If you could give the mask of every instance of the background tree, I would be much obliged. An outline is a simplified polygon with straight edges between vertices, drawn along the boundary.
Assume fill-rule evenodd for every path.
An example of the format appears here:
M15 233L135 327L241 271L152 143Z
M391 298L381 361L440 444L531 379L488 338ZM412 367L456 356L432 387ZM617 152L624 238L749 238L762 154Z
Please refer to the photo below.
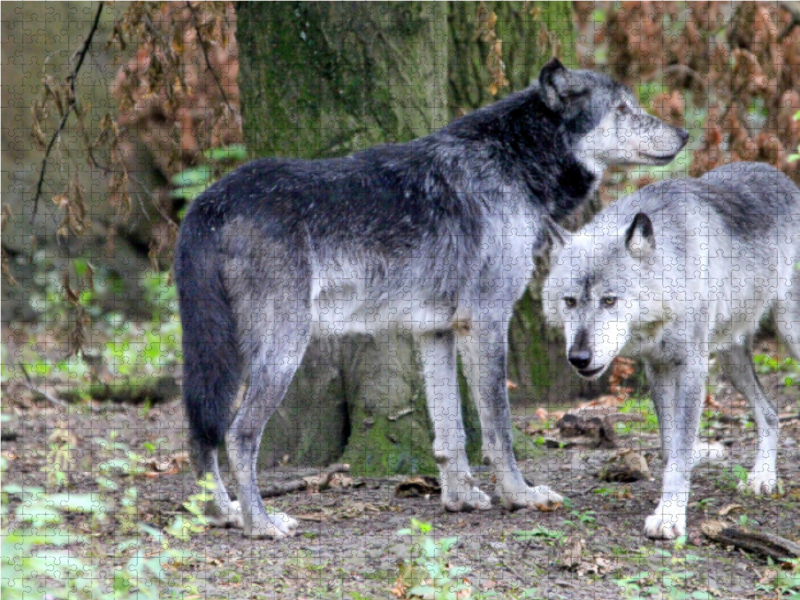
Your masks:
M527 86L547 59L558 49L568 64L574 58L570 3L291 3L265 5L237 4L241 99L246 144L257 155L315 158L342 155L380 143L405 141L436 131L453 118ZM410 338L389 334L381 339L358 336L313 342L287 398L268 426L262 457L266 463L282 460L285 453L292 462L328 462L343 456L357 472L384 473L435 470L431 452L431 434L417 358ZM537 306L528 296L515 320L511 340L515 351L510 370L528 393L546 387L547 356ZM471 451L476 450L478 421L470 403L465 403Z

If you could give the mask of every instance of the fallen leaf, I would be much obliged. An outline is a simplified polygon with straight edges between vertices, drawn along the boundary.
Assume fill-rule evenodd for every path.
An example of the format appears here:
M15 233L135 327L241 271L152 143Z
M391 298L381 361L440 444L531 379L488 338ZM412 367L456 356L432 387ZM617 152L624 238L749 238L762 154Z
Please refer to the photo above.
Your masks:
M730 513L737 510L744 512L745 508L741 505L737 504L730 504L722 508L719 512L718 511L719 516L726 516Z
M564 541L565 548L562 557L564 567L571 569L579 565L582 559L582 554L586 547L586 543L584 539L567 537Z
M604 481L615 482L634 482L642 479L653 480L646 458L641 454L630 449L626 449L621 451L615 456L610 459L598 474L598 478Z
M421 497L441 494L441 488L437 479L429 476L422 476L407 479L397 484L395 488L395 496L400 498Z

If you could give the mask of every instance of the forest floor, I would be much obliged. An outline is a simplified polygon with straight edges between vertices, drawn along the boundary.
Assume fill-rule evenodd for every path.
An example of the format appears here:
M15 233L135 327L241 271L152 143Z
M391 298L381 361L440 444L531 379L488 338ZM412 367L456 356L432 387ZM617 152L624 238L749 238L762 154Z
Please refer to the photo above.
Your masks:
M298 536L280 540L249 540L236 529L208 528L182 540L170 537L168 545L183 557L167 566L173 582L193 578L194 593L171 589L170 598L413 598L412 589L424 579L419 554L434 543L456 536L454 547L431 562L446 568L464 567L448 576L452 585L468 581L471 589L453 593L453 598L542 598L589 599L644 598L777 598L800 593L800 568L780 569L758 555L710 542L700 531L703 521L720 520L798 541L800 537L800 428L797 385L785 385L786 374L773 364L761 366L761 379L769 395L777 400L783 417L779 458L780 491L767 498L735 491L742 466L752 465L756 435L743 399L723 384L716 391L717 410L707 415L704 430L727 446L726 465L698 467L694 473L685 544L647 539L641 533L644 520L657 503L661 482L657 435L647 401L629 406L645 420L617 428L618 449L600 450L583 446L543 448L539 456L519 464L528 481L551 486L569 499L563 507L550 513L530 510L511 512L497 507L478 513L446 513L435 496L398 498L394 490L400 479L364 479L344 474L339 487L317 492L305 490L266 499L267 506L300 519ZM150 407L108 403L61 406L32 393L19 380L5 380L2 454L6 462L3 484L70 494L92 493L112 508L106 516L67 511L60 526L79 537L67 549L104 568L125 568L127 540L138 535L146 556L158 555L162 542L129 524L136 521L163 531L178 518L191 519L182 504L199 491L186 461L185 421L179 400ZM596 474L625 447L647 455L654 478L622 483L601 481ZM282 467L260 473L261 488L307 476L319 470ZM517 421L539 439L559 437L553 423L517 411ZM425 533L399 535L398 530L410 528L413 518L432 527ZM21 512L24 496L12 493L4 500L12 514ZM480 469L476 475L488 493L494 489L489 473ZM132 508L124 509L126 489L138 490ZM765 356L779 356L770 343L761 349ZM4 517L4 532L14 527L14 519ZM125 467L128 449L138 455ZM54 471L60 471L65 479L53 480Z

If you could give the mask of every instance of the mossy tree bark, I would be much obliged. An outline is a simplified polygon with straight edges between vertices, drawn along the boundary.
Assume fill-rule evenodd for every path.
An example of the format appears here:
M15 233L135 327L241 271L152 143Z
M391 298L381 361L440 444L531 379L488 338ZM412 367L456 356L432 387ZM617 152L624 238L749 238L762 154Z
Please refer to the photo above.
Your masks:
M410 140L440 128L460 109L468 111L495 99L488 93L489 75L485 66L488 46L475 37L478 3L289 3L237 4L237 34L240 56L240 87L246 142L255 155L312 158L342 155L380 143ZM412 340L392 334L382 340L358 336L313 342L285 401L268 425L260 458L265 465L288 459L291 463L320 464L344 458L357 473L381 474L436 471L431 450L432 433L424 402L424 386ZM570 3L548 3L486 3L498 15L497 34L502 39L510 90L525 88L549 56L539 41L543 14L553 15L550 21L564 25L559 36L565 49L572 49ZM477 460L479 449L479 426L472 402L464 402L470 455ZM515 334L512 339L522 348L537 335L530 328L517 327L526 335ZM537 322L537 316L526 314L525 323Z

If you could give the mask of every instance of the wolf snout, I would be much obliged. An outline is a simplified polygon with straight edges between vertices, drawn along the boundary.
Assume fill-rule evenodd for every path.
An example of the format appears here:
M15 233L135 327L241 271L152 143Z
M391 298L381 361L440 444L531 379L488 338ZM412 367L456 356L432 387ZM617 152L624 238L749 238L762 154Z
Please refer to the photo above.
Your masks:
M667 152L671 152L673 156L683 149L687 143L690 136L689 132L682 128L670 126L671 134L665 135L662 139L662 141L668 148Z
M583 350L571 349L568 355L569 362L576 368L581 371L586 369L590 364L592 360L592 353L588 350Z

